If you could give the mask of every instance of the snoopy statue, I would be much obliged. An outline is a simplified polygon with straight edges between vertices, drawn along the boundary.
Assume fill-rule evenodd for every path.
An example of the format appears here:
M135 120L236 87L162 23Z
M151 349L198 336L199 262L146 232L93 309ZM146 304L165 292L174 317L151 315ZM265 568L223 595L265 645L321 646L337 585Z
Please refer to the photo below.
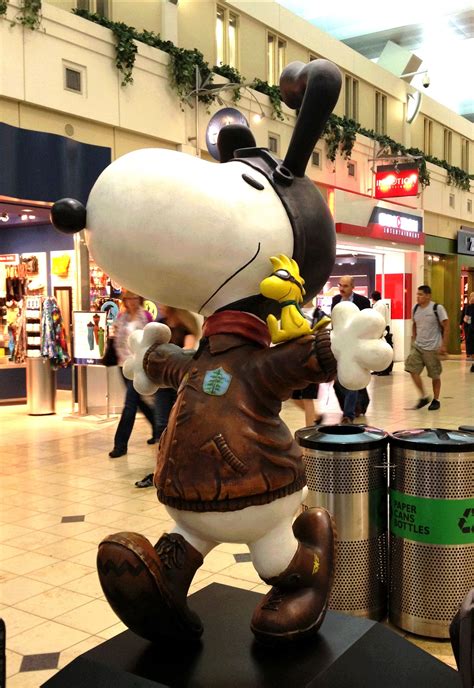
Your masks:
M260 642L273 645L292 642L316 633L323 621L333 580L335 534L330 514L322 508L307 509L293 521L307 493L304 465L299 446L279 416L283 400L309 383L331 381L337 373L342 384L354 390L367 385L371 370L383 370L391 359L391 349L382 338L384 324L380 314L345 303L334 310L332 331L322 328L271 347L266 318L278 314L279 302L260 293L260 283L269 276L271 256L288 256L297 263L308 299L316 295L329 277L335 258L335 227L327 205L304 169L340 94L341 76L336 66L320 58L306 65L295 61L284 69L279 85L284 103L300 111L284 162L257 146L249 128L231 125L223 128L219 136L220 165L171 150L143 149L122 156L104 170L91 191L86 208L74 199L57 200L52 209L52 223L63 232L85 231L87 244L96 262L117 282L156 301L205 315L203 337L196 352L189 352L169 343L170 331L165 324L151 323L131 336L132 355L123 368L141 394L151 394L160 386L177 388L177 399L159 446L154 480L158 497L176 524L171 532L163 534L154 546L139 533L121 532L108 536L98 545L98 571L104 594L117 615L132 631L154 642L165 636L187 640L199 637L203 631L201 620L187 605L188 589L205 556L221 542L248 544L254 568L271 589L256 606L250 628Z

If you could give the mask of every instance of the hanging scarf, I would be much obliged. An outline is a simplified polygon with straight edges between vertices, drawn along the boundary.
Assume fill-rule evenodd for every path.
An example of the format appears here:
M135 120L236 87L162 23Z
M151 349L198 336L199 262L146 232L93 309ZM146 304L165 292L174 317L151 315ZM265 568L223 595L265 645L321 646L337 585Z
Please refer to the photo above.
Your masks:
M70 356L68 352L64 328L61 313L55 298L47 297L43 303L41 325L41 355L49 359L52 367L56 369L59 367L67 367L70 363Z

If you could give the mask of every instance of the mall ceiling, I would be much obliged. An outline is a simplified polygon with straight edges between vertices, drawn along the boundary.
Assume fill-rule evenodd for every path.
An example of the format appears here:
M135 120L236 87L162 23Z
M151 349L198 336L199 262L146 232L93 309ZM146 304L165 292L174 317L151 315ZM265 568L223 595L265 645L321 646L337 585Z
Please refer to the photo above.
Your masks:
M312 0L278 0L280 4L346 44L372 61L377 62L389 40L417 56L421 65L414 70L428 70L431 85L426 90L423 86L423 75L416 76L411 80L411 84L433 99L441 103L470 120L474 122L474 82L470 74L474 60L474 9L472 0L400 0L390 3L382 3L378 0L340 0L336 3L319 3Z

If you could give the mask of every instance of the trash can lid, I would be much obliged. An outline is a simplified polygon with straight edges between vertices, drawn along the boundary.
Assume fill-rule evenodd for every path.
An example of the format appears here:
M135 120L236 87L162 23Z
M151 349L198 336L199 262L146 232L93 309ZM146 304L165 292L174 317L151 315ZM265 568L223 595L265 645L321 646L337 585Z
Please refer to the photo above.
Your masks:
M312 449L319 449L323 451L346 451L350 450L359 451L375 448L379 446L385 446L388 441L388 433L380 429L361 424L353 425L327 425L307 427L296 431L295 436L300 446Z
M470 432L466 430L462 430L431 428L424 428L395 431L389 435L390 446L399 447L423 451L457 452L461 451L465 452L474 451L474 432Z

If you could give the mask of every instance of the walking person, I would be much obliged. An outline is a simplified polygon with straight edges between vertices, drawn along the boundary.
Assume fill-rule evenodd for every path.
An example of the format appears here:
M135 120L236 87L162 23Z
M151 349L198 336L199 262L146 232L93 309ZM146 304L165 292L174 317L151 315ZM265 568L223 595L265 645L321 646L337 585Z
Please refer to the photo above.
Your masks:
M412 343L410 352L405 362L405 371L409 373L421 396L414 409L419 409L429 404L430 398L426 395L421 375L424 367L432 381L433 398L428 408L431 411L438 410L440 406L439 395L440 397L442 367L440 357L446 354L449 331L449 322L446 310L442 305L431 301L431 288L427 285L423 285L418 288L416 297L417 301L413 311Z
M109 453L109 458L118 458L128 453L128 442L132 432L137 411L139 408L149 422L154 434L154 409L146 403L135 389L132 381L123 376L123 363L132 354L128 345L128 338L135 330L142 329L152 320L152 316L143 307L143 298L133 292L125 291L122 296L123 308L115 323L115 345L118 361L126 387L126 391L123 409L114 438L114 447Z
M379 313L384 318L385 324L385 328L384 337L388 344L393 348L393 338L389 328L391 324L388 305L382 301L381 293L375 289L371 294L372 309ZM390 375L393 369L393 362L392 360L388 367L382 371L372 372L372 375L383 376Z
M324 419L323 415L320 413L318 404L319 384L311 383L304 388L293 391L291 398L295 405L302 409L305 415L305 426L318 425L323 423ZM319 306L315 306L311 316L306 316L312 327L327 315Z
M364 415L369 402L368 394L366 388L359 390L346 390L336 379L335 384L335 391L339 401L343 408L342 424L352 424L358 411L360 415ZM344 275L339 278L338 287L340 293L332 298L331 311L336 305L342 301L351 301L361 310L370 308L370 302L368 298L355 292L354 291L354 280L352 275Z
M460 323L463 328L465 341L466 357L469 359L474 359L474 292L470 292L468 301L464 306L461 312L461 318ZM474 372L472 368L470 372Z

